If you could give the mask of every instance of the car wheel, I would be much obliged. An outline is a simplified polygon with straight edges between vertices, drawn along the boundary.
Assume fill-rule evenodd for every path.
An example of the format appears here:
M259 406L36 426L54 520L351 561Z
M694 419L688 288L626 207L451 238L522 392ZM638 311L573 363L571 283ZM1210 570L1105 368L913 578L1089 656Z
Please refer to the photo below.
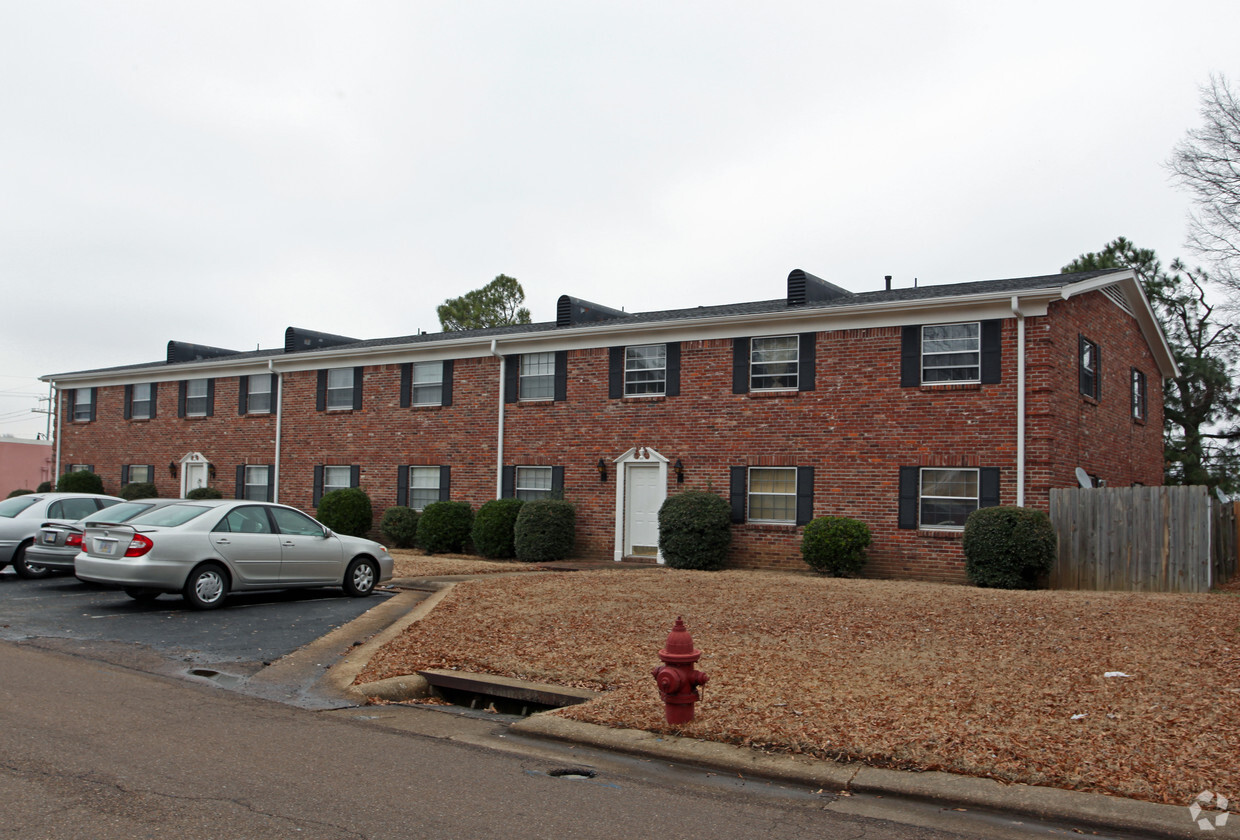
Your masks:
M354 597L364 597L372 594L378 580L379 572L378 567L374 560L367 558L356 558L349 565L346 571L342 587L347 594Z
M157 590L142 588L127 588L123 590L127 596L139 602L145 603L153 601L162 594Z
M52 570L45 566L31 563L25 559L25 553L28 543L24 543L17 548L12 558L12 563L14 570L18 576L24 579L38 579L48 577L52 574Z
M228 581L226 573L218 564L208 563L196 568L187 578L182 594L192 609L205 610L213 609L222 605L228 592Z

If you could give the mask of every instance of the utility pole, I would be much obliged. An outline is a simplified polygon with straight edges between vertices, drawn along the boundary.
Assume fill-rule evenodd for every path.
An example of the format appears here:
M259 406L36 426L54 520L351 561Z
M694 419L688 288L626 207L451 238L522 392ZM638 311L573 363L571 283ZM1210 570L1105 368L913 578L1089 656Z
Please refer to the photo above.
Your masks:
M31 409L32 413L44 414L47 416L46 431L44 435L44 439L51 441L51 426L52 416L54 412L52 397L52 386L49 385L49 395L45 398L38 398L38 403L48 403L47 408L38 407Z

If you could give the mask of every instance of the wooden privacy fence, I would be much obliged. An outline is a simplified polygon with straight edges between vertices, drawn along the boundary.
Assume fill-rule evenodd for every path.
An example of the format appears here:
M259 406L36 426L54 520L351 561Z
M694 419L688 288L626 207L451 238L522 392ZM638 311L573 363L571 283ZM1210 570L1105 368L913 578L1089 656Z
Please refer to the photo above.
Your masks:
M1236 503L1219 503L1204 486L1051 489L1050 516L1057 535L1057 559L1050 576L1050 587L1062 589L1151 591L1164 592L1203 592L1235 575L1237 560Z

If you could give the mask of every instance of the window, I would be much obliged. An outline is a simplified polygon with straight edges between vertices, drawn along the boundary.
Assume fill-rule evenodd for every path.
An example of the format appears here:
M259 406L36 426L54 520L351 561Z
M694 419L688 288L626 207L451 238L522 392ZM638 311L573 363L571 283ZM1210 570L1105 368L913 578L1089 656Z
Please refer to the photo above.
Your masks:
M351 488L359 486L360 476L360 467L356 465L322 465L314 467L313 505L317 507L323 495L334 490Z
M258 506L243 506L232 509L213 530L234 533L263 534L269 534L273 532L266 508Z
M963 528L968 515L979 507L979 492L978 469L954 469L922 468L920 480L919 521L922 528L941 529L952 529Z
M95 418L94 405L94 388L78 388L73 390L72 407L72 418L74 422L89 422Z
M268 509L280 533L288 535L313 536L322 536L324 532L322 525L298 511L282 507L273 507Z
M353 403L354 371L350 368L340 368L327 371L327 410L346 409L352 409Z
M524 501L539 499L551 498L553 486L553 468L541 466L516 466L515 471L515 497Z
M273 374L257 374L242 378L242 402L241 414L269 414L272 410Z
M444 366L442 362L420 362L412 364L411 373L411 401L413 405L442 405L443 379Z
M408 484L409 490L408 507L420 511L430 503L440 500L440 479L441 471L438 466L409 466L408 471Z
M1145 373L1133 368L1131 372L1132 404L1132 416L1134 420L1145 421L1147 417L1147 386Z
M65 471L66 473L81 472L93 472L93 466L85 464L68 464Z
M62 499L54 501L49 506L46 513L48 519L80 520L104 507L117 503L112 500L98 500L91 498L79 498L75 499Z
M132 483L150 483L154 481L152 465L122 465L121 476L121 486Z
M766 338L751 338L750 367L750 391L777 390L794 390L798 389L799 341L797 335Z
M519 400L550 400L554 398L554 384L556 368L554 352L524 354L520 355Z
M980 322L967 323L926 326L922 327L921 345L922 383L950 382L981 382L981 331Z
M786 523L790 524L796 521L797 476L795 468L766 468L750 467L748 478L748 521L755 522Z
M270 501L269 492L271 468L266 465L245 465L243 471L242 493L240 497L249 500Z
M624 375L624 396L661 395L665 394L667 374L667 359L666 344L635 346L625 348Z
M148 419L154 416L154 404L155 386L151 383L141 383L125 387L128 392L127 406L128 410L127 419Z
M1100 352L1097 344L1080 335L1079 342L1079 376L1081 393L1096 400L1100 399Z
M185 380L182 384L182 407L181 416L196 417L203 417L211 415L210 402L211 381L207 379Z

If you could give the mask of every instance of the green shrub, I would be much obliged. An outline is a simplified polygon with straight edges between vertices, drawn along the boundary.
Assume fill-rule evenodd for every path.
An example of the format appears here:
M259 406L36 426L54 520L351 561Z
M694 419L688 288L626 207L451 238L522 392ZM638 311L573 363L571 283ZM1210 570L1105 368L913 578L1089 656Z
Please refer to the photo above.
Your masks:
M1056 541L1054 529L1047 514L1037 510L1013 506L983 507L971 513L966 521L963 536L966 572L971 582L978 586L1011 589L1030 589L1039 587L1043 576L1050 572L1056 556Z
M731 516L728 502L713 493L697 490L689 490L667 497L658 513L659 535L659 547L666 562L671 568L703 570L717 570L723 568L731 541Z
M320 499L316 512L318 520L333 531L350 536L363 537L372 529L374 520L372 503L368 495L360 488L343 488L325 493Z
M39 493L43 493L52 492L53 488L53 484L49 481L45 481L40 483L37 487L35 492Z
M525 502L520 508L514 523L514 549L517 559L526 562L550 562L564 559L572 554L575 540L575 507L567 501L556 499L540 499Z
M385 510L380 522L380 531L395 548L410 548L414 546L415 542L419 516L417 512L408 507L402 506L394 506Z
M24 495L31 494L35 492L27 488L19 488L10 492L6 498L11 498Z
M56 486L57 492L91 493L104 494L103 480L96 474L86 470L82 470L64 474L59 479Z
M148 482L133 482L123 486L118 494L122 498L128 500L153 498L157 497L158 492L154 483Z
M186 493L185 498L191 500L203 500L222 499L223 495L221 491L212 487L199 487L192 489Z
M835 576L851 575L859 572L866 560L865 549L871 544L871 534L867 525L859 520L843 517L817 517L804 528L801 544L801 553L806 563L819 573Z
M476 514L471 533L472 542L477 553L490 559L503 559L515 557L515 523L524 502L516 498L494 499L483 504Z
M417 545L430 554L443 553L459 553L463 550L469 538L474 516L471 506L466 502L445 500L429 503L423 510L417 526Z

